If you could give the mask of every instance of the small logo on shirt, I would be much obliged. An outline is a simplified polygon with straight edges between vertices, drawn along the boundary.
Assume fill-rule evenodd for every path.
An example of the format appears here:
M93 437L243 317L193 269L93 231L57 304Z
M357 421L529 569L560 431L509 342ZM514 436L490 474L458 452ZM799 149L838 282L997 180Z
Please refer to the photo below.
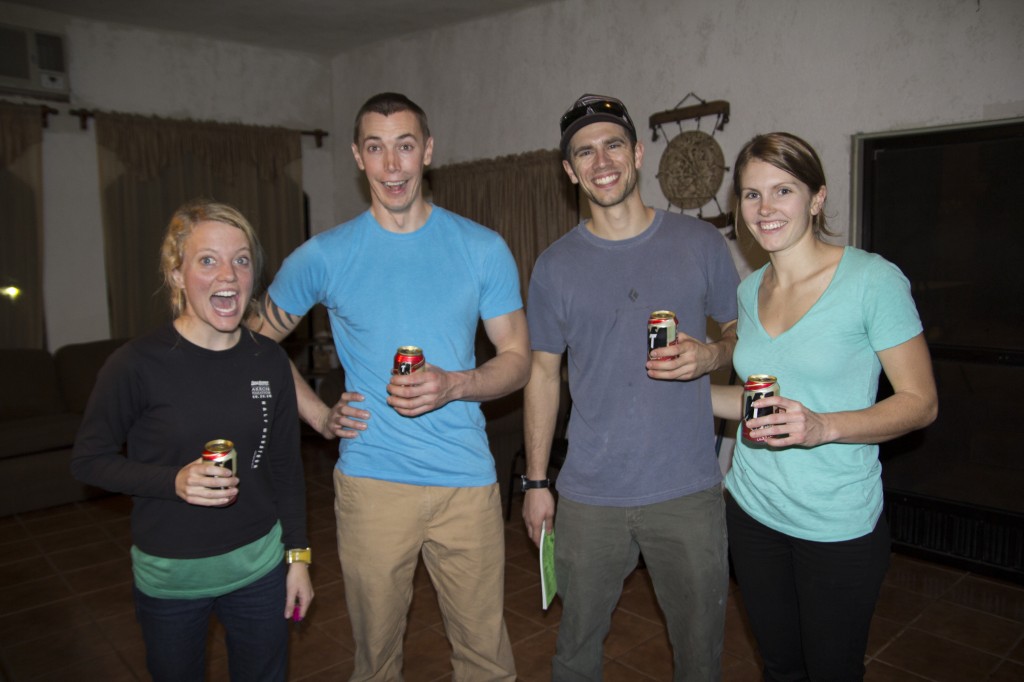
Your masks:
M635 290L637 289L631 289L628 295L628 296L632 302L636 302L639 296L639 293Z
M271 399L272 397L270 382L265 380L253 380L251 382L252 398L260 400L267 399Z
M270 382L266 380L251 380L252 399L261 401L260 407L260 418L262 425L259 443L253 454L251 468L258 469L267 446L269 433L270 418L267 401L272 400L272 393Z

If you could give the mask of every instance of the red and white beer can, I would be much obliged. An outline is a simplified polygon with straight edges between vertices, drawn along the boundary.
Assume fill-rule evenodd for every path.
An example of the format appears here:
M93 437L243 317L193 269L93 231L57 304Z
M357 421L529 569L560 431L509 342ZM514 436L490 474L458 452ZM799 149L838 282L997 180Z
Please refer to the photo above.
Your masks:
M237 454L232 441L224 439L216 439L206 443L202 456L204 463L212 464L231 470L233 476L237 474Z
M770 407L764 407L756 408L751 405L754 401L764 398L780 395L780 387L776 377L768 374L756 374L748 377L744 384L743 401L743 421L742 434L744 438L754 441L764 441L767 437L759 437L746 426L748 420L776 413L778 408ZM784 435L778 435L777 437L784 437Z
M671 345L675 345L678 321L674 312L667 310L658 310L650 314L647 326L647 347L648 359L653 360L651 353L654 349ZM659 358L664 361L669 358Z
M392 373L398 375L408 375L420 370L424 367L425 359L422 349L416 346L402 346L397 349L394 360Z

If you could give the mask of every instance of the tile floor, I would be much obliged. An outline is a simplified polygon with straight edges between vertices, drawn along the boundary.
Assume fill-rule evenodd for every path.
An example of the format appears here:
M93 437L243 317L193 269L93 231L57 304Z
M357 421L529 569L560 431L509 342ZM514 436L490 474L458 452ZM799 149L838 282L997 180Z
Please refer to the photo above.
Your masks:
M146 680L143 645L133 616L130 585L128 501L119 495L0 519L0 680ZM968 682L976 680L1024 681L1024 588L895 554L875 616L868 655L867 680L874 682L905 681ZM308 619L293 630L290 676L294 681L346 680L351 668L351 645L339 564L336 556L330 473L334 458L331 449L307 444L305 455L308 480L311 541L318 554L312 573L317 596ZM557 599L548 614L539 608L539 582L535 551L523 532L516 503L507 530L506 617L521 681L548 680L560 612ZM641 569L629 577L606 644L606 681L671 680L671 655L647 575ZM450 679L448 649L432 587L420 569L405 647L405 678L411 682ZM756 648L745 626L741 598L734 585L729 599L723 671L723 680L759 680ZM227 680L222 631L214 624L210 636L208 680Z

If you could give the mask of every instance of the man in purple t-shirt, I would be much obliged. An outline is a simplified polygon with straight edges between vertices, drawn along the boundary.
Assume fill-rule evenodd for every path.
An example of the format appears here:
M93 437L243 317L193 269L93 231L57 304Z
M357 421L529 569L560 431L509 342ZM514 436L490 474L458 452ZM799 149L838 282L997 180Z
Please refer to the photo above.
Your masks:
M566 351L572 407L568 431L569 451L558 477L559 501L555 556L557 580L563 606L552 680L601 680L603 644L625 578L634 570L642 553L667 622L677 680L719 680L728 581L726 539L720 470L716 460L708 372L730 364L735 340L737 274L724 239L711 225L690 217L645 206L636 185L644 151L625 106L614 98L585 94L561 118L563 165L570 179L586 196L592 218L582 222L540 255L531 278L527 312L532 350L531 378L524 392L527 465L523 516L532 540L539 542L542 523L554 528L555 503L546 477L558 406L562 359ZM649 313L667 309L676 313L679 329L674 345L647 353L645 339ZM722 326L721 341L704 344L708 317Z

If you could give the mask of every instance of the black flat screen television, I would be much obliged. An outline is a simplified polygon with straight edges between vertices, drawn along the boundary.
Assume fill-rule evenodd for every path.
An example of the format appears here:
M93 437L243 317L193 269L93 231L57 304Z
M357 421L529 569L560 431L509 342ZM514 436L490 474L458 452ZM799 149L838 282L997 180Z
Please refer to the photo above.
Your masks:
M951 127L859 135L854 140L857 226L860 246L897 264L909 278L933 358L1024 366L1024 118Z

